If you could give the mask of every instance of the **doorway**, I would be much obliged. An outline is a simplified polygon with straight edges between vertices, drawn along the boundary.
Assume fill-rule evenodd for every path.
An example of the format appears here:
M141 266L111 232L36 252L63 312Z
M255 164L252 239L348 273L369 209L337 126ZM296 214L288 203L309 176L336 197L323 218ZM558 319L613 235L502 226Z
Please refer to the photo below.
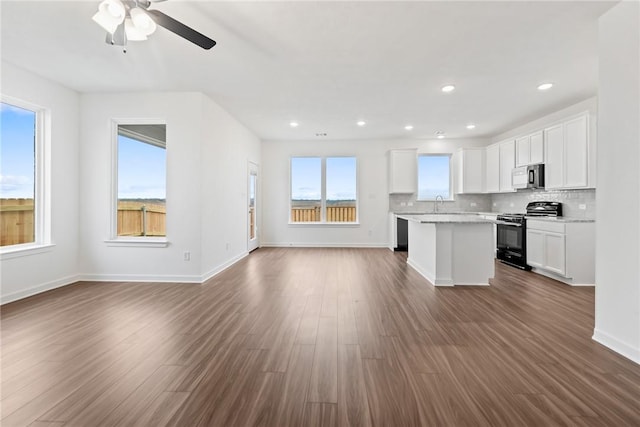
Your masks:
M258 184L258 165L252 162L249 162L248 171L248 251L251 252L259 247L258 226L258 206L257 202Z

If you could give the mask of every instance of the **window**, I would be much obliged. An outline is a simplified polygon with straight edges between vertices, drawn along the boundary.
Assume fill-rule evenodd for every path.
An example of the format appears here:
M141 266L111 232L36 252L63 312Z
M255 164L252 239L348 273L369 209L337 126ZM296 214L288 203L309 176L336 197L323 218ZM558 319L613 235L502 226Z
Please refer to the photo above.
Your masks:
M11 103L1 102L0 167L0 247L30 244L43 244L45 239L44 226L44 209L43 186L40 182L43 159L41 153L43 152L41 134L42 110L11 101Z
M117 229L115 234L119 236L138 237L166 237L166 125L131 125L119 124L117 135Z
M418 195L417 200L435 200L436 196L441 196L445 200L452 200L451 183L451 170L450 166L451 154L424 154L418 156Z
M355 157L330 157L326 158L314 157L292 157L291 162L291 198L290 223L354 223L358 221L357 210L357 166Z

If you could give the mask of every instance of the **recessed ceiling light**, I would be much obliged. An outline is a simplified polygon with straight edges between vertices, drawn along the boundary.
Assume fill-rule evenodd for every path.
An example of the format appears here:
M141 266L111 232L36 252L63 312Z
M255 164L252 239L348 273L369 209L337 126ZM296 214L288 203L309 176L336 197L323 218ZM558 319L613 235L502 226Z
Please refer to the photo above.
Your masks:
M439 139L441 139L445 138L445 135L443 131L437 131L436 133L436 137Z
M358 121L357 124L358 126L362 127L366 125L366 122L361 120L362 121Z
M553 88L553 83L542 83L544 84L540 84L537 88L538 90L543 91L549 90L552 86Z
M475 124L471 123L467 125L466 128L470 130L475 128L476 126Z
M413 126L411 125L407 125L403 128L408 131L409 131L413 129Z
M441 90L446 93L449 93L455 90L455 86L453 85L446 85L442 87Z
M293 121L289 123L290 126L294 128L299 126L299 123L294 121Z

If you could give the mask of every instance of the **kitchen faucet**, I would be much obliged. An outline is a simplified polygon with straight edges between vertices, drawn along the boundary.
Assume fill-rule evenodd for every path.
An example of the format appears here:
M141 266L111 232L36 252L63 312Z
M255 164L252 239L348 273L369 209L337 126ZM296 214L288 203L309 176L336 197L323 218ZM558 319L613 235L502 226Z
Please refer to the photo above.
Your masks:
M438 207L437 203L439 199L442 207L444 202L443 196L439 195L438 194L435 198L434 203L433 213L437 213L438 211Z

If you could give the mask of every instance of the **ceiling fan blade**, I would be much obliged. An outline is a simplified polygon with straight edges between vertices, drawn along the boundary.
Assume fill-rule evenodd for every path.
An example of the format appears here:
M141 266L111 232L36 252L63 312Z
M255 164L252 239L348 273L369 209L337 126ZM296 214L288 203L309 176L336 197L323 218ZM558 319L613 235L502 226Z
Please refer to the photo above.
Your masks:
M157 10L147 10L146 12L153 18L157 25L159 25L178 35L207 50L216 45L215 41L176 20Z

